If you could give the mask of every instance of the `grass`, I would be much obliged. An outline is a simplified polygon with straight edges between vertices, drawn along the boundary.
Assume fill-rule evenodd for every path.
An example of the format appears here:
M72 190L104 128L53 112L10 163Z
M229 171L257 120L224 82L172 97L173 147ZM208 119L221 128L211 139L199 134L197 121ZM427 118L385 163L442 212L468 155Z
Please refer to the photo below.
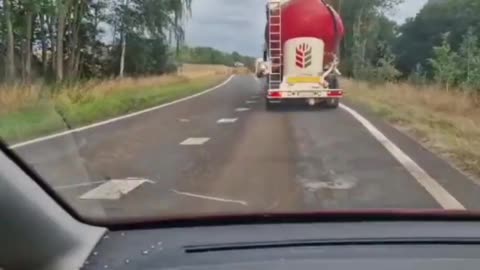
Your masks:
M152 87L145 87L140 91L135 91L129 90L119 91L114 94L105 95L98 97L90 98L84 102L72 102L68 99L59 103L59 107L64 117L68 120L71 125L76 126L90 123L93 121L101 120L127 113L136 111L164 103L193 94L206 89L216 84L225 79L224 75L212 77L200 78L178 82L160 87L150 86Z
M19 85L15 85L13 86L0 86L0 114L4 114L10 112L26 107L31 104L38 102L40 98L40 93L43 91L39 85L23 86Z
M480 104L478 96L466 94L465 92L455 91L446 92L434 86L414 86L407 83L374 85L363 82L343 80L344 87L348 92L348 100L365 105L399 129L416 138L422 143L433 151L445 157L463 170L476 176L480 176Z
M67 129L61 118L54 110L54 106L46 102L41 104L40 104L11 113L7 115L0 116L0 137L7 143L15 142L24 139L31 138L37 135L49 134L55 131L63 130Z
M10 144L74 127L78 127L168 102L196 93L218 84L233 72L228 68L221 66L208 66L203 68L193 65L183 69L179 74L138 78L130 78L88 82L63 88L55 91L37 86L30 86L26 87L16 86L5 89L0 89L0 137L5 141Z

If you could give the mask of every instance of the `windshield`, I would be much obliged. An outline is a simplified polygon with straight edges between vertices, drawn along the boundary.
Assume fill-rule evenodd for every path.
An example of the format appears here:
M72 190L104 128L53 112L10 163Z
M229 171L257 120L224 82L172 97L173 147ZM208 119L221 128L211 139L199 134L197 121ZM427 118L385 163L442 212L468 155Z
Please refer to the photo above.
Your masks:
M106 220L170 219L174 217L199 217L230 214L307 213L327 211L383 211L480 210L480 138L480 2L476 0L251 0L237 1L215 0L99 0L93 1L1 0L0 109L0 139L13 151L57 194L83 217Z

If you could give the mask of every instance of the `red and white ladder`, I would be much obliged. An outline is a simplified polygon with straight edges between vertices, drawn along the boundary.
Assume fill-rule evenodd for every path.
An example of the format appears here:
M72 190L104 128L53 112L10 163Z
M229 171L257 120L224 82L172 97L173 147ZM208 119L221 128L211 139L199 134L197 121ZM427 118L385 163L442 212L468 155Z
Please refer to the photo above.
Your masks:
M268 78L269 86L268 84L269 89L278 89L282 81L282 59L283 55L282 50L282 34L281 36L282 28L281 23L282 19L281 16L281 12L282 0L269 0L268 5L268 58L270 62L270 70Z

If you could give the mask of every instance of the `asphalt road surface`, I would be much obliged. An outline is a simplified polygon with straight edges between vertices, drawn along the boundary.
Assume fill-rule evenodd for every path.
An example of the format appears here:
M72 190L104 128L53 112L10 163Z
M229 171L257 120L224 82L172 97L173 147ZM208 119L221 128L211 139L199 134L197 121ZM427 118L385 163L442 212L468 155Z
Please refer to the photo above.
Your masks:
M276 111L265 111L260 81L249 75L237 75L221 86L198 96L133 116L119 119L80 130L14 146L15 150L58 192L82 214L98 217L155 217L217 213L285 212L350 209L480 209L480 186L400 132L369 114L366 110L347 104L336 110L298 106L287 107Z

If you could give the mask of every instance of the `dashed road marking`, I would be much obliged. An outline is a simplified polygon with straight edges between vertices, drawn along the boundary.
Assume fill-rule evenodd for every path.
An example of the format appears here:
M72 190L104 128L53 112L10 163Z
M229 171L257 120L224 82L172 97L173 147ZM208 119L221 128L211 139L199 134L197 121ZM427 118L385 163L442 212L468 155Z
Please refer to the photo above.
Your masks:
M189 138L180 143L180 145L189 146L199 145L203 145L204 144L210 140L210 138L204 138L200 137L198 138Z
M203 199L208 200L223 202L228 203L233 203L240 204L246 206L248 206L248 203L244 201L227 199L223 198L209 196L197 194L186 192L181 192L173 189L172 191L177 194L180 195L186 196Z
M248 100L247 99L246 104L254 104L258 102L254 100L253 100Z
M154 182L150 180L145 179L133 178L128 178L121 180L111 180L87 192L80 196L80 199L89 200L119 200L122 196L126 195L137 188L143 184L148 183L154 184Z
M56 186L52 188L55 190L63 190L70 189L74 188L83 187L100 184L107 182L107 180L102 180L104 181L87 182L75 184L68 185Z
M199 93L188 96L174 101L157 106L136 112L121 116L117 117L104 121L82 127L46 136L12 145L11 144L10 149L14 149L41 142L64 136L94 128L105 125L115 122L130 118L153 111L173 105L181 102L189 100L194 98L208 93L222 87L230 82L236 75L232 75L226 80L220 84L216 86L203 91Z
M235 111L239 112L243 112L251 110L249 109L251 108L247 108L241 107L242 108L237 108Z
M239 119L237 118L224 118L220 119L216 122L219 124L227 124L234 123Z
M427 191L444 209L451 210L466 210L466 208L442 186L415 162L371 123L357 112L345 105L340 104L341 108L349 113L358 121L393 155L407 170L417 181L420 185L424 187Z

